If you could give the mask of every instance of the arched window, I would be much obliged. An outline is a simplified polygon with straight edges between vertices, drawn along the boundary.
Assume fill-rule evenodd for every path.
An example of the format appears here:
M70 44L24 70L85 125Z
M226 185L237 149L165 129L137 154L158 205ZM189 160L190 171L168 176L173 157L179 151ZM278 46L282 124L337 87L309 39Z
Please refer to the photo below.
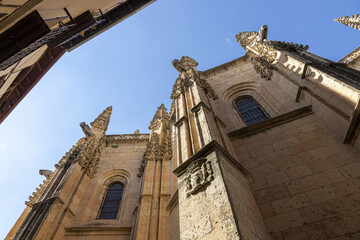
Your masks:
M114 182L116 183L111 184L108 189L101 210L99 217L99 219L116 219L120 204L124 187L122 183L118 182Z
M235 101L235 105L242 118L248 126L268 119L269 117L262 107L257 103L253 97L249 96L244 96L237 98Z

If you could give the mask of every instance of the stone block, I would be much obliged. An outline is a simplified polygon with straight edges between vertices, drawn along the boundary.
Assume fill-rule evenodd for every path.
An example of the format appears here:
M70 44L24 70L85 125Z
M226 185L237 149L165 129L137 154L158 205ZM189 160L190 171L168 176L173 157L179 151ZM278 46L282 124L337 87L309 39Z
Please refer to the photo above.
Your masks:
M285 172L283 171L279 171L266 176L265 177L270 187L271 186L272 186L287 182L289 179Z
M316 189L315 189L306 193L312 203L315 204L330 200L337 198L336 194L333 191L330 186L325 186L327 187L323 187Z
M295 211L290 212L279 215L274 216L267 218L263 219L266 225L269 232L277 232L292 228L299 226L301 226L304 222L303 218L302 217L299 212L300 211L295 210Z
M293 196L284 198L270 202L276 214L279 214L292 211L297 209L311 205L311 203L309 199L306 195L307 194L300 194Z
M252 192L257 203L260 204L264 203L278 199L284 198L290 196L290 195L285 184L280 184L282 185L277 185L272 187L268 187L268 188Z
M306 176L311 174L312 173L310 169L305 165L300 165L302 166L292 167L294 168L289 168L285 170L290 179L292 180Z
M291 240L324 240L329 238L327 236L321 225L317 224L312 224L314 225L304 225L291 229L287 230L283 232L284 239Z
M334 237L346 235L347 236L360 236L359 232L360 228L360 212L358 211L356 212L355 212L337 217L335 217L322 221L321 224L323 227L326 233L330 238L334 238ZM355 238L349 238L352 239L357 239ZM353 233L357 233L356 235Z

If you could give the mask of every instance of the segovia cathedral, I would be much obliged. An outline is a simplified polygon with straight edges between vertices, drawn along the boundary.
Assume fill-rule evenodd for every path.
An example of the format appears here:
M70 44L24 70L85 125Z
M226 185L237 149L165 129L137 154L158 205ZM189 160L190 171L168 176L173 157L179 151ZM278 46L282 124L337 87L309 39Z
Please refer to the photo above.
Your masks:
M55 171L41 170L46 179L26 203L26 208L5 239L67 239L71 240L116 239L207 240L211 239L228 240L241 239L245 240L290 239L318 240L325 239L343 240L360 239L360 141L359 137L360 113L360 49L355 50L337 63L311 53L307 46L267 39L268 26L264 25L259 31L241 32L236 35L236 40L247 52L244 56L205 71L198 71L196 61L188 56L171 62L179 73L171 93L172 105L169 111L162 104L157 110L149 126L150 134L139 134L105 135L110 123L112 108L108 107L89 125L84 122L80 124L85 135L55 165Z

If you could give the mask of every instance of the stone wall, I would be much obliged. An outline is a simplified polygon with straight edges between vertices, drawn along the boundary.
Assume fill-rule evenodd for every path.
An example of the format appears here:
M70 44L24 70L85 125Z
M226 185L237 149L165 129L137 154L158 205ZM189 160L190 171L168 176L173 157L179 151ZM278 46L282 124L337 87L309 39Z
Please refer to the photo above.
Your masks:
M273 239L328 239L342 236L346 239L357 239L349 236L357 236L355 233L360 231L360 204L358 200L360 195L360 165L359 152L353 148L338 142L335 134L320 120L314 114L248 137L234 140L234 144L241 163L249 172L252 180L250 184L253 194L263 216L267 228Z
M216 101L214 112L223 121L230 136L239 162L249 173L250 187L265 223L267 230L273 239L357 239L360 235L360 204L358 200L360 195L359 181L360 173L359 140L351 145L343 143L359 94L358 90L316 69L307 66L296 57L284 54L279 58L271 80L262 79L255 71L249 57L245 56L220 66L202 72L219 97ZM295 117L290 117L284 122L271 124L271 119L265 128L256 128L256 124L245 134L234 137L234 132L248 128L239 115L233 103L236 98L243 95L250 95L261 105L271 118L286 116L293 111L311 107L313 113ZM241 176L233 177L229 174L230 182L241 181ZM247 229L251 231L253 223L242 221L247 224Z

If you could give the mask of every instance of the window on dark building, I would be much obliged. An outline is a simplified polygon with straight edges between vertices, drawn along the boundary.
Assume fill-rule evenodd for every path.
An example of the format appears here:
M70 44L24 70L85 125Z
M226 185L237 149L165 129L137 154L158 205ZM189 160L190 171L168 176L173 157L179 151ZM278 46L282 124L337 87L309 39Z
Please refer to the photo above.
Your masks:
M268 119L269 118L267 114L264 110L256 101L253 97L249 96L243 96L241 97L236 99L235 104L236 107L242 118L248 126Z
M118 182L115 182L109 186L104 200L102 206L101 211L99 217L99 219L116 219L118 213L124 187L122 183Z

